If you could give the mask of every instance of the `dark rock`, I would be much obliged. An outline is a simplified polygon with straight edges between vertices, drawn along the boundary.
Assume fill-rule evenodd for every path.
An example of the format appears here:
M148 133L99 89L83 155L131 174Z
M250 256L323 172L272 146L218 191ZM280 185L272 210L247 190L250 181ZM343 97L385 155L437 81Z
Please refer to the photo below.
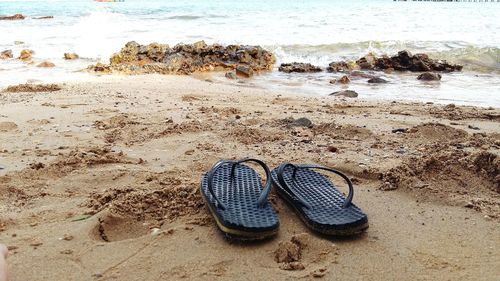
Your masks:
M248 78L252 76L253 76L253 69L248 66L242 65L238 65L236 68L236 75L243 77Z
M375 77L370 79L366 82L371 83L388 83L388 81L379 77Z
M256 71L270 70L275 62L275 58L273 54L257 46L230 45L225 47L217 44L209 45L202 41L191 44L178 44L172 48L167 45L155 43L147 45L141 45L133 41L126 44L119 53L112 54L109 65L92 65L88 67L89 70L103 72L120 72L126 74L141 74L150 73L173 74L190 74L196 71L231 70L238 68L237 74L242 76L249 77Z
M330 144L327 148L328 151L334 153L338 151L338 148L334 146L331 145Z
M322 69L309 63L302 63L295 62L291 63L284 63L280 65L279 70L279 71L287 73L295 72L304 73L314 72L318 72L322 71Z
M350 90L341 90L343 91L339 91L331 93L330 95L341 97L346 97L353 98L358 97L358 93L354 91Z
M77 59L80 57L75 53L64 53L64 59L68 60L72 60Z
M348 72L354 68L346 62L340 61L342 62L334 62L330 63L326 70L329 72Z
M398 129L394 129L393 128L392 133L405 133L409 130L406 128L396 128Z
M53 16L43 16L41 17L37 17L33 19L52 19L55 17Z
M437 73L427 72L425 72L421 74L417 77L418 80L429 81L437 81L441 80L441 75Z
M468 128L471 129L476 130L480 130L480 128L476 126L470 125L468 125Z
M462 65L450 64L443 60L436 60L429 58L429 56L425 54L418 54L412 55L409 51L403 50L396 55L391 57L384 55L381 57L377 57L372 54L369 54L359 59L353 64L346 62L333 62L327 70L332 72L341 71L347 71L358 68L369 70L379 70L390 71L394 70L401 71L424 72L430 71L449 72L462 70Z
M24 20L25 18L26 17L21 14L14 14L16 15L8 16L0 16L0 20Z
M6 59L13 58L13 55L12 50L5 50L1 52L0 55L0 59Z
M353 70L355 71L351 71L350 74L351 77L356 77L367 78L369 79L377 77L377 76L357 70Z
M303 117L302 117L293 121L290 125L293 127L301 127L312 128L313 126L313 125L312 121L307 118Z

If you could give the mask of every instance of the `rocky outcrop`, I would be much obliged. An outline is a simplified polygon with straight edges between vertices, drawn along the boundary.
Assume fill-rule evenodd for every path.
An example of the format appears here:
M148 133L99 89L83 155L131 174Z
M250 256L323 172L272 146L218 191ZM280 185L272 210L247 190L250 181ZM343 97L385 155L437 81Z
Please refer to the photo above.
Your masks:
M34 51L26 49L25 49L20 52L20 54L19 59L22 60L26 61L31 59L33 54L34 54Z
M64 59L68 60L72 60L77 59L80 57L75 53L64 53Z
M219 44L208 45L203 41L197 42L193 44L179 44L171 48L165 44L152 43L148 45L141 45L133 41L126 44L119 53L113 54L110 59L110 63L106 65L102 64L93 65L89 66L88 70L99 72L117 72L127 74L145 74L149 73L170 74L190 74L197 71L226 70L236 70L236 74L246 77L250 77L255 72L272 69L275 59L274 55L258 46L231 45L227 46L217 45Z
M437 73L427 72L425 72L421 74L417 77L418 80L429 81L437 81L441 80L441 75Z
M430 71L445 72L462 71L463 65L451 64L443 60L436 60L429 58L429 56L425 54L417 54L413 55L408 51L404 50L401 51L395 56L390 57L386 55L381 57L377 57L371 53L361 58L354 62L331 62L328 68L328 71L333 72L345 72L357 69L368 70L391 70L402 71L423 72Z
M281 64L278 70L282 72L289 73L296 72L300 73L321 72L322 70L321 68L313 65L309 63L305 63L294 62L290 63L285 63Z
M21 14L14 14L16 15L8 16L0 16L0 20L24 20L25 18L26 17Z
M6 59L13 58L13 55L12 50L5 50L1 52L0 55L0 59Z

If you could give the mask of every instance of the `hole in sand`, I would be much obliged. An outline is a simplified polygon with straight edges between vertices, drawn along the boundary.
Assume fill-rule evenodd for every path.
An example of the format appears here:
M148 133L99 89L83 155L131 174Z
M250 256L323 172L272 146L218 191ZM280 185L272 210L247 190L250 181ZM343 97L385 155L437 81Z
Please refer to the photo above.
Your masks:
M99 219L99 221L92 231L92 237L97 240L108 242L120 241L122 240L131 239L143 236L149 233L149 228L142 223L133 219L110 215L107 215Z

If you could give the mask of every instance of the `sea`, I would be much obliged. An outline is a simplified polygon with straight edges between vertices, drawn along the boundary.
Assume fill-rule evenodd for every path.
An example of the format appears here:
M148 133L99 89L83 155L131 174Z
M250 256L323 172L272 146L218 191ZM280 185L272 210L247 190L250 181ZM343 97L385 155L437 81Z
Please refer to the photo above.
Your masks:
M359 92L359 98L382 100L406 100L446 104L450 103L500 108L500 2L480 2L472 1L450 2L371 0L186 0L148 0L125 0L121 2L99 2L88 0L48 0L44 1L0 0L0 15L24 14L27 19L16 21L0 21L0 51L10 49L17 57L22 49L35 50L33 65L16 59L0 60L0 88L15 83L85 81L96 77L83 71L89 64L108 61L111 54L118 51L129 41L147 44L152 42L165 43L172 46L178 43L192 43L203 40L207 43L259 45L274 53L278 59L275 69L257 76L247 83L277 91L286 90L313 95L325 95L347 88ZM426 53L434 58L465 65L462 72L444 73L441 82L427 83L416 80L416 73L377 73L391 83L374 85L366 83L366 79L353 79L348 86L328 83L331 79L340 78L340 74L323 72L314 74L285 74L276 70L281 62L307 62L323 67L334 61L356 59L368 53L392 55L403 49L415 53ZM74 52L81 56L79 60L65 61L62 54L67 52ZM44 60L54 62L55 68L40 68L35 65ZM34 19L51 15L53 19Z

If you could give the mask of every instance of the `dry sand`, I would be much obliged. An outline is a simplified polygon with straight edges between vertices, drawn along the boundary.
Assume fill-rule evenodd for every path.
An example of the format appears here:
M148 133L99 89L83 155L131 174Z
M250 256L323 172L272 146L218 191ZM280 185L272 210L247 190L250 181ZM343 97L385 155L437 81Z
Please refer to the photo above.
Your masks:
M131 77L106 77L95 82L62 85L60 92L0 93L0 242L7 244L12 253L9 259L13 280L288 280L292 279L359 280L497 280L500 275L500 177L500 110L415 103L383 103L272 92L252 87L251 82L224 84L188 77L151 75ZM230 242L219 232L201 200L198 189L199 179L216 160L252 156L263 160L272 168L283 162L314 163L335 167L348 173L355 182L354 202L369 215L370 227L364 235L348 239L321 237L309 231L283 201L272 193L270 200L279 213L281 228L276 238L258 243ZM303 127L293 119L308 118L313 124L312 128ZM393 134L392 129L407 129Z

